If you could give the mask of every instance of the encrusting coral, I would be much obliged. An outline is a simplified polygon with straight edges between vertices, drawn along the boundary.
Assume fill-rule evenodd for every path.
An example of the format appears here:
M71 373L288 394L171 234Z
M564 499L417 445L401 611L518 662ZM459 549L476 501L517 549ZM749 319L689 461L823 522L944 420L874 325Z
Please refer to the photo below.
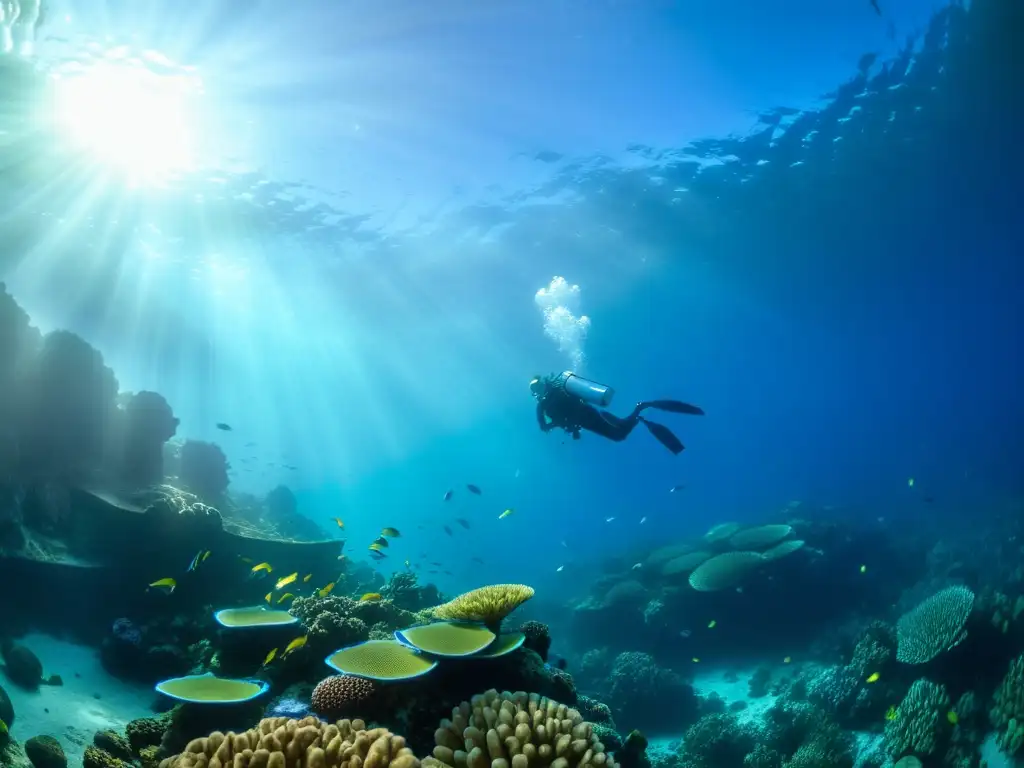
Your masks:
M418 768L420 762L405 744L405 739L381 728L367 730L362 720L343 720L327 725L313 716L298 721L284 718L270 718L260 721L258 727L242 733L211 733L208 737L196 739L189 743L183 753L161 761L159 768L280 768L388 768Z
M967 637L965 625L973 607L975 596L971 590L963 586L953 586L939 591L902 616L897 623L897 660L909 664L923 664L958 645Z
M458 621L470 621L481 622L493 628L499 626L502 620L534 595L534 588L521 584L496 584L478 588L462 594L452 600L433 609L434 618Z
M590 766L615 767L615 761L595 735L592 724L585 722L578 711L536 694L500 692L492 689L454 708L451 720L444 720L435 733L434 757L423 760L424 765L449 766L456 768L534 768L541 766L568 768Z

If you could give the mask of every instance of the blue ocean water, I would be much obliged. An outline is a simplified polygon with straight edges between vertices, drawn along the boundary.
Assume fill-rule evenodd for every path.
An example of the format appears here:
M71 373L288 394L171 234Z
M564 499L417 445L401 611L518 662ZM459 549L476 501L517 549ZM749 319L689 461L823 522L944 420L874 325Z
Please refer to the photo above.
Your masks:
M997 514L1021 492L1021 271L1019 93L1011 74L962 32L967 7L922 0L867 2L503 2L247 4L146 2L55 2L22 59L68 82L93 66L135 68L154 78L121 93L107 81L77 97L78 113L60 112L22 159L66 150L89 164L46 179L23 175L4 186L4 281L41 329L70 328L99 348L126 390L152 389L165 395L181 421L177 436L216 441L232 461L232 491L262 494L283 482L295 491L301 512L324 526L341 516L355 559L384 524L404 531L384 572L424 555L445 565L435 581L448 593L495 581L529 580L552 606L584 587L603 558L641 551L724 520L758 521L797 501L841 516L956 529L976 515ZM664 416L688 448L675 458L640 428L624 444L538 432L527 384L533 375L572 368L617 390L612 410L624 414L640 399L676 397L702 406L706 417ZM546 334L543 296L556 276L566 280L569 326ZM957 78L994 71L970 92L945 78L944 56L958 57Z

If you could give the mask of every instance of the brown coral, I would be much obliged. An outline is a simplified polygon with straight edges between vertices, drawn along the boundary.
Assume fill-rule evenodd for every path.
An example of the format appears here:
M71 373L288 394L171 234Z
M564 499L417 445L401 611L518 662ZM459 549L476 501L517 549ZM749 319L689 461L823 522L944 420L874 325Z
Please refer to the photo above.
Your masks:
M451 720L444 720L435 733L434 755L423 760L423 766L465 768L538 768L545 765L554 768L615 768L614 760L594 733L592 724L585 722L578 711L536 694L499 692L490 690L454 708Z
M405 744L405 739L382 728L367 730L362 720L342 720L334 724L326 724L312 716L298 721L286 718L270 718L262 720L256 728L240 734L215 732L208 737L193 740L180 755L163 760L159 768L300 768L419 768L420 762Z
M433 615L438 619L481 622L493 627L499 625L504 618L534 595L534 588L520 584L496 584L478 588L462 594L450 601L434 608Z
M350 675L334 675L324 679L314 688L311 698L311 708L318 713L328 715L338 715L344 712L349 708L362 702L372 696L376 689L374 683L370 680Z

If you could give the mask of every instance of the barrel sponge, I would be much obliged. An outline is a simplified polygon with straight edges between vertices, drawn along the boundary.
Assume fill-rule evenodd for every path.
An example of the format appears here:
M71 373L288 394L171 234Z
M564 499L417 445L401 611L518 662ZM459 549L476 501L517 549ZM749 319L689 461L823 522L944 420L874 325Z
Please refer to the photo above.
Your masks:
M262 719L257 728L241 733L212 732L208 737L196 739L189 743L183 753L161 761L160 768L299 768L419 768L420 763L402 738L382 728L368 729L362 720L341 720L334 724L326 724L313 716L299 720L280 718Z
M990 719L993 725L1000 730L998 737L999 746L1006 754L1015 755L1024 742L1024 654L1012 662L1007 673L993 697L993 707L990 711Z
M920 754L931 754L936 748L938 739L944 729L949 727L947 716L951 706L950 698L943 686L924 679L919 679L913 683L895 713L895 717L886 723L884 734L884 743L887 751L895 759L909 752Z
M975 594L966 586L952 586L939 591L902 616L897 623L897 660L909 664L923 664L958 645L967 637L965 625L973 607Z
M423 761L425 767L442 768L540 768L545 765L554 768L615 768L615 762L598 738L591 723L585 722L578 711L536 694L500 692L492 689L453 708L451 720L443 720L436 732L434 754Z
M689 575L689 583L696 591L715 591L735 586L752 570L767 561L762 555L755 552L738 551L724 553L711 558L704 562Z
M520 584L497 584L478 588L460 595L452 600L433 609L433 616L438 619L481 622L491 626L498 625L509 613L534 596L534 588Z

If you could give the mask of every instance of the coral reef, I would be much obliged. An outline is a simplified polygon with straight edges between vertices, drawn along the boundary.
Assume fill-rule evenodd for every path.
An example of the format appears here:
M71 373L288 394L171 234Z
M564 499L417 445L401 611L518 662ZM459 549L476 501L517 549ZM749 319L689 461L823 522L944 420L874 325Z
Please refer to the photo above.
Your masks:
M523 768L552 765L556 768L580 766L614 766L615 762L595 735L591 724L585 722L579 712L549 699L534 694L499 692L492 689L453 709L451 719L442 721L435 734L433 758L424 759L424 765L443 765L462 768Z
M308 646L320 656L340 648L370 639L389 639L395 630L417 623L417 615L402 609L389 600L361 602L349 597L338 595L329 595L325 597L316 596L300 597L294 600L289 611L301 621L308 633Z
M671 670L660 668L651 655L639 652L624 652L616 656L607 679L605 694L617 721L625 728L642 727L655 730L675 727L695 720L697 712L697 702L693 689Z

